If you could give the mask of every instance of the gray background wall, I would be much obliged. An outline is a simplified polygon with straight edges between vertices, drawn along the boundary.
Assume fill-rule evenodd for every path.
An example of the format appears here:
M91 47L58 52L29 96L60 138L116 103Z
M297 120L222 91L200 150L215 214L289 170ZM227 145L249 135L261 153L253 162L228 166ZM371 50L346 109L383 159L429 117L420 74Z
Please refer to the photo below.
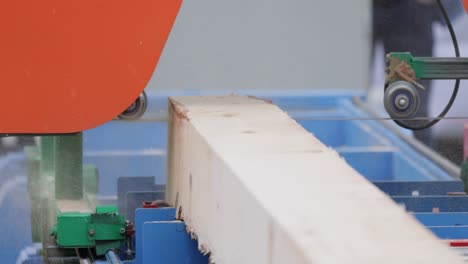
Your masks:
M156 71L148 86L149 89L294 89L302 88L321 89L335 88L364 89L368 82L370 55L370 0L203 0L184 0L182 7Z

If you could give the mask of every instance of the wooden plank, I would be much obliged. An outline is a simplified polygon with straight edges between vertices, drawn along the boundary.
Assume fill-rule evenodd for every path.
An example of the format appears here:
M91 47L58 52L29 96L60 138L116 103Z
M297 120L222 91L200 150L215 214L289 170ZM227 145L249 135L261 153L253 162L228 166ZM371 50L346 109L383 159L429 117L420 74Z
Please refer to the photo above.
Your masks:
M379 263L461 263L461 259L389 198L354 170L333 150L328 148L277 107L268 102L248 97L228 96L224 97L178 97L170 99L170 124L168 158L168 200L176 206L177 217L184 220L190 232L198 238L200 250L211 253L211 259L216 263Z

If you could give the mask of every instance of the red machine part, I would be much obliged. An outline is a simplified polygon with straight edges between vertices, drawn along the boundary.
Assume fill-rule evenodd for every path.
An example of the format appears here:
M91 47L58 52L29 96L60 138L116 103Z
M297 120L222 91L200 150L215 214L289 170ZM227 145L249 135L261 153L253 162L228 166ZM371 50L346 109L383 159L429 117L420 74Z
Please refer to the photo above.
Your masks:
M146 201L142 203L142 208L158 208L158 205L153 203L154 202Z
M468 240L450 240L448 241L450 246L451 247L468 247Z
M111 0L91 0L71 1L49 0L26 0L24 1L4 1L0 10L0 30L1 34L0 55L0 112L3 116L0 120L0 134L41 134L78 132L95 127L114 118L131 105L145 87L154 71L179 10L182 0L141 0L137 1Z
M468 14L468 0L463 0L463 3L466 11Z
M142 208L161 208L170 207L170 205L166 202L162 200L157 200L155 201L146 201L142 203Z

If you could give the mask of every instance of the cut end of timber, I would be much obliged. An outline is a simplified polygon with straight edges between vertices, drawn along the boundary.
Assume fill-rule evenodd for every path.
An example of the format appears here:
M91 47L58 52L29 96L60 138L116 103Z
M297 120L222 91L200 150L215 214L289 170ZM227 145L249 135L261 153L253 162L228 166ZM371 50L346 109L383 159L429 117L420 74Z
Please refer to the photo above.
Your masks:
M213 263L310 263L319 264L352 263L367 264L382 263L462 263L462 259L453 252L400 207L352 168L333 150L326 146L275 105L256 98L237 96L215 97L176 97L170 99L169 122L167 199L177 207L178 217L183 219L191 233L197 237L200 248L209 253Z
M179 103L175 100L171 98L169 98L170 103L169 105L171 112L179 118L186 119L188 119L187 114L188 110L184 108L184 106Z

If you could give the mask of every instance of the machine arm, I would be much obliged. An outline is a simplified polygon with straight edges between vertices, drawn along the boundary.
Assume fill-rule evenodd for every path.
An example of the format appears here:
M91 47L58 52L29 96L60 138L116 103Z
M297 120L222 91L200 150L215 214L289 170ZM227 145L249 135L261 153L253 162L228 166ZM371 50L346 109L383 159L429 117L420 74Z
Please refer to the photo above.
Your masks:
M428 128L434 125L444 118L452 106L457 96L461 79L467 79L468 73L468 58L460 58L460 52L457 38L448 14L443 4L442 0L437 0L437 4L442 14L453 42L456 58L422 58L412 57L410 53L390 53L387 57L387 75L385 84L384 103L385 108L390 117L399 125L405 128L413 130L420 130ZM419 79L454 79L456 80L452 94L447 104L441 112L436 118L430 119L426 117L415 117L419 111L419 97L418 88L423 90L426 88L416 81ZM418 125L413 125L405 122L418 118L427 119L426 122ZM468 0L463 0L463 4L468 12Z
M397 119L409 120L415 118L419 108L419 90L425 90L425 87L417 81L424 79L453 79L457 80L464 79L468 79L468 58L445 58L423 57L413 57L409 52L395 52L387 55L387 74L385 86L384 105L386 110L392 118Z
M387 55L388 68L387 69L388 74L387 77L387 83L394 82L400 80L404 80L412 82L418 79L468 79L468 58L455 58L433 57L413 57L410 53L402 52L400 53L391 53Z

